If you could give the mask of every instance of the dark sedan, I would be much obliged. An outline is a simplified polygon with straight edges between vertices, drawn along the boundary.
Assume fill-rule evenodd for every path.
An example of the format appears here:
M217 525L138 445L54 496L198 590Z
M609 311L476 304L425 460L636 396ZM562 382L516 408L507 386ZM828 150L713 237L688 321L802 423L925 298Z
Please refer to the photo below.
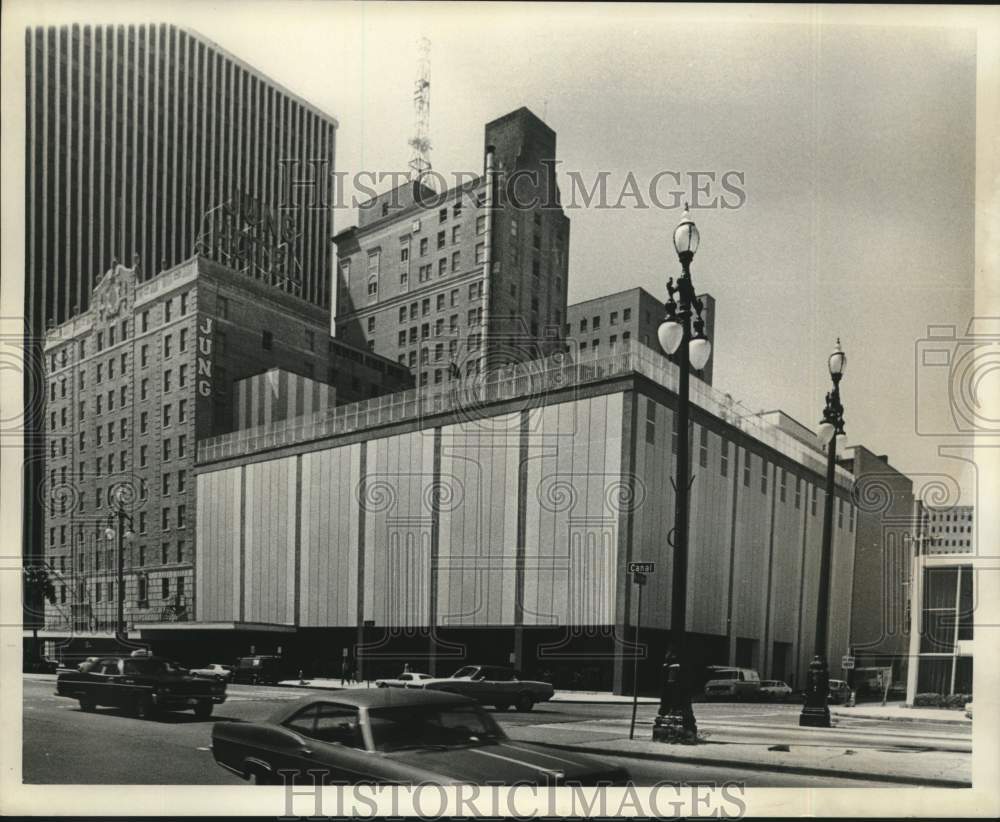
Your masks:
M328 697L309 696L281 709L266 721L256 723L216 722L212 734L212 751L217 763L245 779L260 784L282 784L288 776L296 784L313 784L313 774L325 784L450 784L623 785L629 781L628 771L589 757L510 740L489 714L473 700L459 695L413 689L384 688L337 693Z
M140 718L150 718L160 711L193 709L197 717L206 718L211 715L214 705L224 702L226 698L225 682L211 681L191 676L184 668L167 659L149 656L135 657L102 657L78 670L65 670L58 675L56 694L78 700L82 710L91 711L100 706L124 708Z

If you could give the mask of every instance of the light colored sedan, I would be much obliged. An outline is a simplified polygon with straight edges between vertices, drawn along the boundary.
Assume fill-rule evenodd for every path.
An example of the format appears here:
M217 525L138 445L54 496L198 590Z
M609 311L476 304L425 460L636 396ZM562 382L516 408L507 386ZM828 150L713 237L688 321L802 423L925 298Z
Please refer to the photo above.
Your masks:
M759 691L761 699L772 701L784 701L788 699L792 692L791 688L783 681L773 680L762 680L760 683L760 689Z
M233 674L233 670L232 666L216 663L212 663L202 668L192 669L188 672L193 676L205 678L213 678L228 682L231 678Z
M397 688L416 687L420 687L420 682L434 678L429 674L425 673L403 672L397 678L382 679L378 679L375 683L377 687L393 687Z

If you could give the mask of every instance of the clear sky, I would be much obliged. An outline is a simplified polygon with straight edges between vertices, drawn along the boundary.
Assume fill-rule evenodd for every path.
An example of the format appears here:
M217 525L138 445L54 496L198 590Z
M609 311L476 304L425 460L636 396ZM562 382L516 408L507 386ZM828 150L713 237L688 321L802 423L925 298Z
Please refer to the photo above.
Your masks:
M132 7L126 19L93 3L52 19L174 21L192 27L339 118L338 170L404 171L409 155L417 38L431 38L431 133L433 167L443 173L480 170L484 122L525 104L557 131L564 199L571 169L590 181L603 170L615 200L630 171L643 189L657 172L742 171L747 201L738 209L696 209L703 242L692 267L697 287L716 296L715 385L758 411L779 407L810 426L818 419L827 385L826 358L839 335L849 358L843 389L849 445L858 441L912 475L956 474L960 464L937 456L937 439L916 434L916 414L947 415L939 375L926 375L915 353L930 324L957 325L960 338L973 312L976 97L976 40L974 31L953 25L903 25L914 18L900 12L892 24L852 20L839 9L674 9L661 6L411 5L216 2ZM679 271L669 238L680 211L639 207L627 197L624 209L571 209L570 302L635 285L663 296L665 278ZM350 210L335 217L338 230L356 221Z

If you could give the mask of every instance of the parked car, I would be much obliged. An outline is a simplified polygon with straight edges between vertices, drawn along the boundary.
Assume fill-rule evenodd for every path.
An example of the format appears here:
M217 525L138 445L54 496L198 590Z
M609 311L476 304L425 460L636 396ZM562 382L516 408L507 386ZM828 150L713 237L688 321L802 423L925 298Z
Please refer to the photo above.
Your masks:
M785 701L790 697L792 690L785 682L776 680L762 680L760 683L759 694L760 698L769 701Z
M523 680L515 669L506 666L472 665L463 667L447 678L434 678L420 681L417 687L468 696L483 704L493 705L498 711L506 711L512 704L520 711L530 711L536 703L550 700L554 694L554 687L546 682Z
M375 683L377 687L420 687L419 683L435 678L426 673L405 672L395 678L377 679Z
M216 678L225 681L229 681L233 675L233 666L216 663L211 663L202 668L191 669L190 672L193 676L197 676L207 678Z
M350 691L327 696L310 696L284 706L264 722L218 722L212 730L212 750L216 763L244 779L259 784L281 784L285 781L313 784L314 775L325 784L450 784L627 785L629 778L627 770L584 755L544 749L525 742L512 743L500 727L474 700L457 695L414 689L379 688Z
M275 684L286 676L286 665L281 657L270 655L256 655L239 658L234 667L231 681L235 683L248 683L254 685L262 683L268 683Z
M845 680L829 679L829 693L828 700L830 704L846 704L849 700L851 693L851 688Z
M704 686L704 693L707 700L737 701L758 699L761 683L757 671L745 668L725 667L714 667L711 672L710 677Z
M56 694L78 700L82 711L92 711L99 706L124 708L141 718L150 718L159 712L192 709L197 717L206 718L210 716L215 705L226 700L226 686L224 682L191 676L185 669L165 658L145 656L141 657L105 657L99 659L85 670L64 670L58 675Z

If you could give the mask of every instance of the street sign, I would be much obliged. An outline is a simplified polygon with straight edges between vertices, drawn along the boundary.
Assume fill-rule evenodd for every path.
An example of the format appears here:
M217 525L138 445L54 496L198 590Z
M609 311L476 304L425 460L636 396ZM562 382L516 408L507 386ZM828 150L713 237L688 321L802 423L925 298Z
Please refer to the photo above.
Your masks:
M847 670L853 669L855 666L855 657L851 656L843 656L841 665L842 669Z
M636 573L651 574L655 572L655 563L651 562L628 562L628 569L629 573Z
M639 571L633 571L633 580L636 585L643 586L647 583L647 575Z

